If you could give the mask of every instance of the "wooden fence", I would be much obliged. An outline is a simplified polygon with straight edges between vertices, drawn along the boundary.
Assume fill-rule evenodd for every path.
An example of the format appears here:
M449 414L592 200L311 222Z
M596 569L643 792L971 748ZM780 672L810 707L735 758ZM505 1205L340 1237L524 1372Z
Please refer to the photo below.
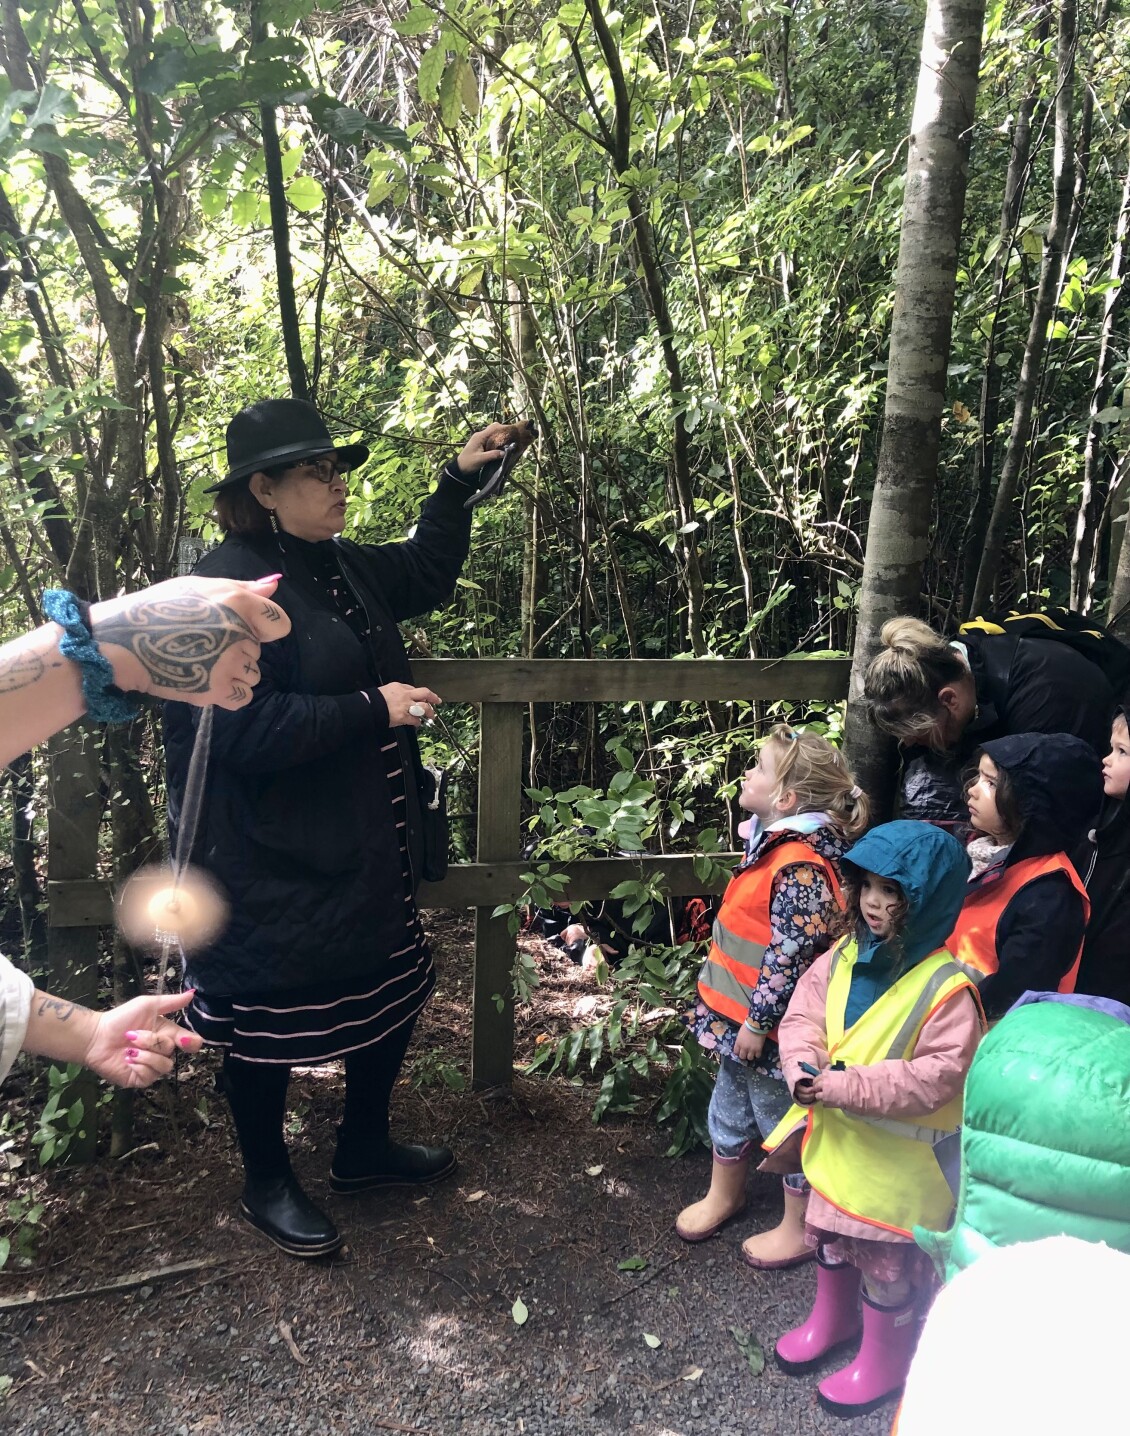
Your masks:
M530 864L522 859L521 800L524 783L524 726L534 703L770 701L783 700L838 702L846 696L851 662L845 659L723 660L587 660L456 659L416 661L412 666L416 681L437 691L447 704L463 702L481 705L477 862L453 865L443 883L422 885L418 898L421 908L475 908L472 1081L479 1088L510 1083L513 1065L514 1026L510 993L516 942L504 918L491 917L496 904L515 901L525 891L522 876ZM570 877L566 900L604 898L622 880L662 874L673 897L702 892L703 884L694 874L692 855L584 860L560 867ZM51 940L67 945L79 930L106 925L112 920L109 889L101 880L71 878L47 883ZM507 996L500 1013L495 994Z

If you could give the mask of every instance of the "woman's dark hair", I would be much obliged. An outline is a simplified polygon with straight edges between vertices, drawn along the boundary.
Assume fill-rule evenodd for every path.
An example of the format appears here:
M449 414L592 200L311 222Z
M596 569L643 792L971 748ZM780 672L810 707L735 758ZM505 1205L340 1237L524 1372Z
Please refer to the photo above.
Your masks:
M842 886L844 897L843 931L848 935L857 936L861 926L866 926L860 908L860 898L864 869L846 861L842 865ZM894 960L894 972L896 976L901 975L904 956L902 942L910 906L905 893L896 880L875 874L880 879L890 883L898 889L900 896L891 914L891 932L884 941Z
M271 524L268 510L262 505L251 491L249 483L240 483L219 491L215 496L214 510L221 532L241 535L257 535L271 532ZM270 478L276 480L286 474L293 464L271 466L262 471Z
M1011 844L1015 844L1021 836L1025 821L1021 811L1015 789L1007 770L990 758L997 770L995 800L998 816L1003 826L1001 835ZM980 759L987 754L980 749L975 756L975 765L965 772L963 786L963 794L967 798L970 790L980 777Z

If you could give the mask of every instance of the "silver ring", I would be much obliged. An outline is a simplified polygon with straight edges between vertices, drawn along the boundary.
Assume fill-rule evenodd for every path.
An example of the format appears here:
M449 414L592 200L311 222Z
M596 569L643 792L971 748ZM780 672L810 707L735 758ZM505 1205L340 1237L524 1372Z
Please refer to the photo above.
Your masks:
M408 711L409 715L418 718L422 718L426 716L426 708L422 703L414 702L409 706Z

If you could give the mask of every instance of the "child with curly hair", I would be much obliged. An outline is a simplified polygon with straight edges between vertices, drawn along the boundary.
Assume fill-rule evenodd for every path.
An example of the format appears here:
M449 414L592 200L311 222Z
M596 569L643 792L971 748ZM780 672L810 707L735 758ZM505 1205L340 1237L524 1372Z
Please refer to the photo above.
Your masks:
M791 1102L782 1078L775 1034L796 984L813 960L831 942L841 916L838 862L847 847L868 826L868 803L837 749L823 736L778 724L760 747L756 763L745 774L738 803L751 817L738 830L746 840L746 857L726 890L698 984L699 1002L686 1020L701 1046L719 1056L719 1068L707 1118L714 1151L708 1195L682 1212L675 1223L678 1235L690 1243L707 1239L745 1208L747 1168L756 1143L775 1126ZM812 1259L804 1238L805 1183L800 1172L784 1177L784 1214L774 1229L752 1236L743 1245L743 1258L753 1267L767 1269L788 1267Z

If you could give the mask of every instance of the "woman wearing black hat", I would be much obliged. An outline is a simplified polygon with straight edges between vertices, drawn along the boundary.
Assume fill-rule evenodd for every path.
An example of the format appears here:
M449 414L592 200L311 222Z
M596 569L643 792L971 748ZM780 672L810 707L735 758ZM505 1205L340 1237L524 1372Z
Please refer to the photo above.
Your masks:
M305 1195L290 1168L283 1132L289 1067L343 1058L346 1077L344 1110L329 1185L338 1194L439 1180L456 1165L449 1148L399 1144L389 1138L388 1102L417 1018L434 985L432 961L412 897L421 874L420 763L415 731L441 700L414 683L396 624L449 600L469 549L471 513L465 506L481 467L502 457L502 424L477 432L445 468L410 540L369 547L342 540L347 494L343 474L368 457L364 445L336 446L313 404L288 399L259 401L238 413L227 428L228 475L213 490L224 541L201 561L197 573L246 579L282 572L276 597L291 619L292 634L264 650L254 702L238 713L216 712L207 787L194 859L217 876L231 898L231 922L214 946L189 960L187 980L197 991L186 1020L206 1041L225 1050L223 1074L245 1169L242 1215L293 1256L318 1256L342 1243L334 1223ZM170 703L166 710L169 821L176 832L194 733L193 709Z

